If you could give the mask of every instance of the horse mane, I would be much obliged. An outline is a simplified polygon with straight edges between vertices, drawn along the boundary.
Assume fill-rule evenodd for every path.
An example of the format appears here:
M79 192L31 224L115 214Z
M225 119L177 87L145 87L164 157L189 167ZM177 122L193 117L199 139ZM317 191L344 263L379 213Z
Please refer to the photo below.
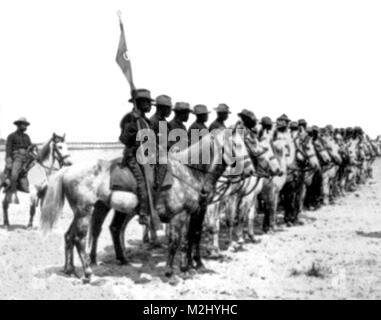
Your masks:
M43 162L47 159L49 155L51 150L51 145L50 147L51 138L50 140L43 144L43 145L39 151L38 154L37 158L39 162Z

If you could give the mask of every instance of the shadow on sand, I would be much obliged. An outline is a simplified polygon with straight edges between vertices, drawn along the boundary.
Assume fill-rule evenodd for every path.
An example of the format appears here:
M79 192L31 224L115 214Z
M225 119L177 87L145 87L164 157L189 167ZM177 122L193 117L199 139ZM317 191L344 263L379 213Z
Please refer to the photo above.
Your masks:
M168 251L165 236L159 237L162 246L153 248L137 240L127 240L128 246L125 253L129 264L121 265L115 258L115 254L113 246L108 246L98 253L98 265L92 266L93 273L98 280L90 282L93 285L100 285L104 283L106 277L127 277L135 283L142 284L151 281L141 275L148 275L152 279L159 279L164 282L168 283L172 279L165 276L165 268ZM77 261L76 271L76 275L70 276L66 275L63 271L63 267L53 266L47 268L39 272L36 276L40 278L46 278L53 275L71 278L79 278L83 276L83 272ZM175 257L174 268L175 275L179 275L179 251ZM201 273L213 273L213 271L205 268Z
M13 225L7 226L2 225L1 224L0 229L6 230L12 232L10 231L21 230L27 230L31 229L26 226L28 225L22 225L17 224Z
M370 232L356 231L356 234L360 236L372 238L381 238L381 231L377 232Z

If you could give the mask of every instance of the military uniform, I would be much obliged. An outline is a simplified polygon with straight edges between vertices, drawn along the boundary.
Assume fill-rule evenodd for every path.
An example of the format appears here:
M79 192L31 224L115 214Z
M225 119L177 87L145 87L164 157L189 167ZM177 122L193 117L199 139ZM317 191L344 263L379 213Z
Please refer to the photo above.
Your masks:
M163 163L160 163L160 152L168 152L169 148L168 140L169 126L166 117L169 116L172 106L172 102L170 97L166 95L161 95L156 98L156 103L157 111L150 119L151 128L155 133L157 140L156 140L158 148L157 149L157 155L155 169L155 182L154 189L158 192L165 178L167 170L167 164ZM163 110L166 111L165 108L170 112L167 114L164 112L160 112L160 108L164 108ZM166 146L159 145L164 139L166 143ZM164 125L164 129L167 131L163 132L160 132L160 128ZM159 136L165 134L165 137L161 137ZM165 148L165 150L162 149Z
M20 179L20 186L23 191L28 192L29 188L28 181L26 175L23 175L23 168L26 163L28 159L27 154L28 149L32 144L31 140L28 134L19 130L18 130L8 136L6 144L6 175L10 181L10 187L12 192L16 192L18 183ZM29 123L25 118L21 118L13 123L17 125L24 122L27 126Z
M148 198L147 187L142 167L137 160L137 151L140 146L140 142L136 140L139 129L150 129L150 123L143 112L137 110L133 110L125 115L122 119L120 124L121 132L119 139L125 146L122 163L122 166L127 166L133 174L137 182L137 195L139 199L140 217L141 217L140 222L144 224L145 219L148 215ZM149 90L140 89L135 91L134 97L136 100L141 99L147 99L152 101Z
M188 132L184 123L189 116L189 114L191 111L189 103L183 102L176 102L173 110L175 114L174 118L168 123L169 131L179 129L183 130L184 132ZM180 140L178 138L177 141L168 141L168 146L171 147L177 142Z
M225 129L226 127L226 125L222 122L221 122L217 119L211 123L209 127L209 131L211 131L217 129Z
M188 130L188 137L190 144L193 143L192 138L192 130L196 129L197 130L208 130L208 129L205 124L205 122L200 121L199 117L195 122L192 123ZM193 112L196 116L205 115L209 113L209 112L206 106L204 105L196 105L194 108ZM200 134L199 139L203 138L202 137Z
M256 155L255 152L256 139L255 134L257 133L255 127L255 125L258 120L253 112L246 109L244 109L237 115L241 117L242 121L237 124L237 128L242 129L243 129L244 137L244 141L247 148L247 150L252 161L254 168L254 159ZM243 119L245 118L250 119L254 125L251 129L245 125Z
M175 118L171 120L168 124L169 130L180 129L187 131L185 130L187 130L183 122Z
M211 123L209 127L209 131L215 130L218 129L225 129L226 127L223 120L220 117L221 113L222 115L226 114L226 120L228 114L231 113L228 106L225 104L219 104L217 108L215 109L218 115L216 120Z

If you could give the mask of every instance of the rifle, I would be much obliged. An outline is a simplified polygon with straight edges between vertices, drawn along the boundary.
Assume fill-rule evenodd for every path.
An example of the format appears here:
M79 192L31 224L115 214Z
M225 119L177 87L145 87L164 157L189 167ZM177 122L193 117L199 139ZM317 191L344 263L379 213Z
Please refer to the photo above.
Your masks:
M117 54L116 61L121 68L130 86L131 94L133 105L134 111L137 111L136 101L134 96L135 88L132 75L132 69L130 60L127 54L127 46L126 44L124 28L121 17L121 12L118 10L118 14L121 32L120 40ZM147 190L149 208L151 219L151 225L153 229L157 230L161 227L161 222L155 210L154 211L153 199L150 186L148 179L148 175L147 166L150 164L143 164L143 174ZM142 130L140 119L137 122L138 131Z

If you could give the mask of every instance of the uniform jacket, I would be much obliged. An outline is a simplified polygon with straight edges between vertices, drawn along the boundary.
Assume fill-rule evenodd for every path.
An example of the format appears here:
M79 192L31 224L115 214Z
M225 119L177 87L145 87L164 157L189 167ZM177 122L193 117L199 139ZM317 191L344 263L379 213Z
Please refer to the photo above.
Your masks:
M21 149L27 149L32 143L30 138L29 135L18 130L8 136L6 144L6 158L14 158L16 152Z
M209 131L211 131L217 129L225 129L226 127L224 123L219 121L217 119L211 123L209 127Z
M119 138L120 142L124 144L128 150L134 152L138 149L140 145L140 141L137 141L136 138L138 131L138 121L140 125L140 129L146 129L151 128L149 120L145 116L140 114L136 111L131 111L122 118L120 126L121 128L121 133Z

